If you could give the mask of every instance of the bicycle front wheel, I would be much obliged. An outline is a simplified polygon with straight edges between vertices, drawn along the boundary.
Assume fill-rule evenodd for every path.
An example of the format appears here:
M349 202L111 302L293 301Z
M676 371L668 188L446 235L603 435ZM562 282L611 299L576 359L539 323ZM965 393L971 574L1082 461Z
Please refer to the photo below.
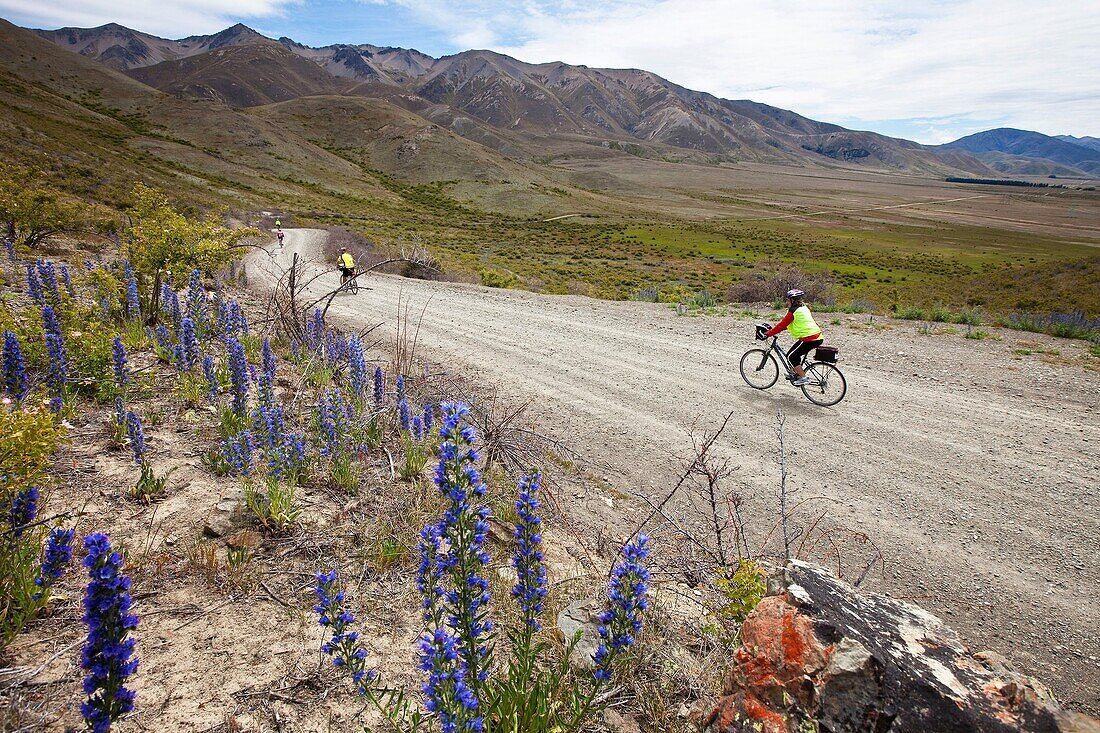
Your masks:
M740 360L740 372L745 382L751 387L761 390L768 389L776 383L779 375L779 367L774 358L767 350L754 348L747 351Z
M801 389L807 398L812 402L820 406L831 406L840 402L846 394L846 381L840 370L832 364L820 362L813 362L806 367L806 376L810 379L809 383L802 385Z

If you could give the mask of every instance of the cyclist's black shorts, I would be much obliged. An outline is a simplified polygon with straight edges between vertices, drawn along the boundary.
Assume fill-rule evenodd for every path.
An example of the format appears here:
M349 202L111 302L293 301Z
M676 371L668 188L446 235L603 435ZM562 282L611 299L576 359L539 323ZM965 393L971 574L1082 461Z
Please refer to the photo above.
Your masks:
M342 277L346 279L352 277L354 274L354 270L350 268L339 267Z
M822 345L824 339L818 339L811 341L798 341L787 353L788 358L793 366L799 366L804 358L812 350Z

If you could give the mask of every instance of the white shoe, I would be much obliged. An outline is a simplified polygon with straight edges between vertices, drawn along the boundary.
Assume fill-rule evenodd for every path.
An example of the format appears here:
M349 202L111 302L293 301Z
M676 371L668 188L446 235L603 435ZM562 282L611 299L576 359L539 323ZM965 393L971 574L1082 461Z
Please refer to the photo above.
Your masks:
M792 380L792 386L801 386L810 383L811 379L807 376L803 376Z

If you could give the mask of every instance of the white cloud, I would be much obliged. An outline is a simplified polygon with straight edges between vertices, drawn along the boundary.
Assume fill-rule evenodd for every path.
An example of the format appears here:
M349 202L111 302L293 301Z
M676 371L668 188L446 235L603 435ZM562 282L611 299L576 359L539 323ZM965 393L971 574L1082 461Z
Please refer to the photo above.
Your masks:
M470 47L469 37L501 39L494 49L533 62L560 60L590 66L635 67L653 71L676 83L730 98L751 98L824 120L951 119L950 127L930 126L924 140L938 141L978 120L1054 133L1100 134L1100 3L1074 2L1037 3L1032 0L939 0L917 3L906 0L820 0L814 3L785 0L763 3L740 0L616 0L586 3L575 0L477 0L456 6L447 0L390 0L451 37L457 47Z
M39 0L0 0L0 11L5 17L16 18L20 24L46 28L55 28L61 26L93 27L113 22L147 33L172 38L217 32L235 23L240 19L272 17L283 13L287 7L296 4L299 0L236 0L231 3L224 0L175 0L171 2L153 2L149 0L67 0L63 3L43 2Z

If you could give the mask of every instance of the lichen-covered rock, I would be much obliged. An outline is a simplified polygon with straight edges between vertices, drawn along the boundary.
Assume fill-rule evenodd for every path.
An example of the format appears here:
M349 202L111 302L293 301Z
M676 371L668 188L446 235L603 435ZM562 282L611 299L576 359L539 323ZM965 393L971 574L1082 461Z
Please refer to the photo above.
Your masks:
M786 567L783 580L763 599L742 626L742 646L735 654L719 704L704 721L707 733L865 733L1081 733L1100 730L1097 721L1062 710L1040 684L1009 669L1002 661L971 653L941 620L916 606L875 594L862 595L820 567L793 560Z

